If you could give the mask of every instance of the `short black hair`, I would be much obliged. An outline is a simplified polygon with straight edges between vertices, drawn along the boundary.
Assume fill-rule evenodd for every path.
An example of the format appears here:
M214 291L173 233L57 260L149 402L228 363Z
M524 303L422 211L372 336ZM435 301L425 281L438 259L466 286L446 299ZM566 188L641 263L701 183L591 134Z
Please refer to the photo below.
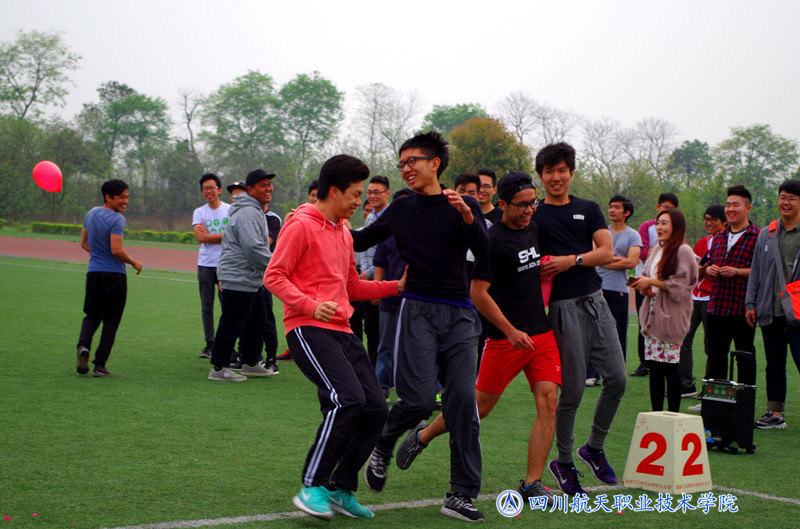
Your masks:
M537 153L535 161L535 171L540 177L545 166L552 166L557 164L562 161L566 162L568 167L571 172L575 172L575 161L576 153L574 148L565 142L561 142L553 144L547 145Z
M118 179L113 179L103 183L101 187L101 192L103 195L104 200L107 195L113 197L121 195L125 191L129 189L128 184L122 180Z
M313 191L318 189L319 185L319 180L315 179L310 182L310 183L308 187L307 194L309 194Z
M390 189L390 183L387 177L383 175L376 175L371 178L370 177L369 183L375 183L379 184L384 185L386 189Z
M365 163L359 159L349 155L341 154L332 157L325 162L320 171L319 178L319 183L317 195L318 200L323 200L328 196L330 188L334 186L343 192L354 183L358 182L362 182L369 177L369 169Z
M727 190L727 196L729 197L733 195L742 197L747 199L748 203L752 203L752 197L750 192L742 185L736 185L730 186Z
M204 182L209 180L213 180L218 188L221 188L221 180L213 173L208 172L204 174L199 181L199 184L201 188L202 189Z
M622 204L624 212L630 212L630 215L626 216L623 220L627 223L628 219L632 217L634 212L634 208L633 204L629 199L625 197L620 195L616 195L609 200L609 205L614 202L618 202Z
M493 187L494 186L496 186L497 180L496 173L492 170L489 168L484 167L478 170L477 173L480 177L480 175L484 175L489 176L492 180ZM479 186L480 188L480 183Z
M404 142L398 150L398 156L406 149L419 149L427 156L434 158L439 158L440 162L437 173L437 178L442 174L449 164L449 151L448 144L439 133L433 131L422 134L418 134Z
M784 192L800 197L800 181L792 179L784 182L780 185L778 191L779 193Z
M465 186L470 183L476 184L479 190L481 186L480 179L477 173L465 172L457 176L454 181L454 189L461 185Z
M393 196L393 200L405 196L410 196L415 194L415 192L409 188L406 187L401 189L394 192Z
M713 218L717 219L725 223L727 222L724 206L717 204L711 204L705 209L704 216L708 215Z
M678 197L673 193L668 192L659 194L657 205L661 205L665 202L669 202L673 204L677 209L679 206Z

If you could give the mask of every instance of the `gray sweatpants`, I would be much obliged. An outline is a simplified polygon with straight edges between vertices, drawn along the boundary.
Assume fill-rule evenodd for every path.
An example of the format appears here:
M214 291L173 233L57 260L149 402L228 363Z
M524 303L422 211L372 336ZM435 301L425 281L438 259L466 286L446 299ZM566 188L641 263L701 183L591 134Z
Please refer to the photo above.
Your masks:
M601 392L597 402L588 442L593 448L602 449L625 390L626 380L625 364L616 330L616 323L600 290L587 296L550 302L548 318L553 329L560 351L562 374L562 386L557 408L556 427L558 461L565 465L573 462L574 429L575 417L585 389L586 371L589 362L599 372L603 380Z
M475 398L477 337L480 333L480 324L475 311L446 304L404 299L402 303L397 324L397 344L394 361L396 390L400 399L392 406L382 435L376 448L386 454L392 454L397 440L420 421L429 417L434 409L437 377L443 386L442 411L450 435L451 491L465 494L472 498L478 497L481 481L481 450L479 438L480 425Z

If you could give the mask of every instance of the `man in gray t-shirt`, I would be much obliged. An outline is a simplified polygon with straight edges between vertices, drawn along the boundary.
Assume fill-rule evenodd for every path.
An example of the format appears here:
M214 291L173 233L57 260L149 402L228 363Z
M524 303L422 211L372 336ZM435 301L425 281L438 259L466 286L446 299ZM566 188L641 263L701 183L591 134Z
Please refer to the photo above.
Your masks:
M623 196L615 196L610 200L608 213L611 223L609 227L612 235L614 256L612 263L596 268L602 280L602 291L617 324L617 329L623 354L626 355L629 302L627 279L629 270L636 267L642 247L642 241L639 233L626 225L627 220L632 216L634 210L632 202ZM594 386L600 377L590 364L587 373L587 386Z

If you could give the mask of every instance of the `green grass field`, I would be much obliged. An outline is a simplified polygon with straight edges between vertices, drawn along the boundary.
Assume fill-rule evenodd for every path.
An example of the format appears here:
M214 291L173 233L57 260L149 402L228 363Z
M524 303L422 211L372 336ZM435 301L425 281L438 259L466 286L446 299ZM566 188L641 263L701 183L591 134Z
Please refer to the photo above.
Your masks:
M105 379L75 374L75 347L80 321L86 265L0 257L0 290L5 294L0 310L3 329L0 352L4 368L0 374L0 452L0 528L108 528L205 519L209 520L295 512L290 500L300 486L300 471L320 419L315 389L290 362L281 362L279 376L237 384L211 383L206 378L210 364L196 357L202 345L198 294L194 274L145 271L141 276L130 275L128 304L108 367L114 376ZM714 485L791 499L794 503L736 493L739 513L612 513L540 513L525 509L518 518L502 518L491 499L477 501L489 527L608 527L743 527L764 523L771 527L798 527L800 421L791 413L800 403L800 375L789 365L788 430L755 431L756 455L709 452ZM367 506L437 499L430 506L386 508L372 522L339 517L328 523L306 517L266 519L223 525L236 528L303 527L463 527L464 523L439 515L439 500L448 488L449 451L446 436L435 441L406 472L391 466L387 489L379 495L360 488L358 499ZM482 494L494 495L516 486L524 473L526 444L535 409L523 377L515 379L491 416L482 422L483 472ZM609 459L621 478L637 413L649 410L647 378L629 378L627 392L606 446ZM584 443L599 388L587 388L576 426L576 443ZM759 351L758 416L765 407L763 357ZM638 496L641 490L608 490L609 496L623 493ZM600 485L590 476L585 476L584 487ZM700 376L703 362L697 357L695 374ZM554 488L552 477L545 475L544 484ZM635 368L636 358L628 358L629 370ZM684 407L696 402L685 398Z

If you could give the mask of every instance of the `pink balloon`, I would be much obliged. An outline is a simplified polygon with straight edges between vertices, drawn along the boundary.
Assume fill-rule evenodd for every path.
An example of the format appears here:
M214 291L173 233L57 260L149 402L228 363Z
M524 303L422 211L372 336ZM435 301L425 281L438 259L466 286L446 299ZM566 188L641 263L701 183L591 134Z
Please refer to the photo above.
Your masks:
M63 180L61 172L57 165L49 161L42 161L37 163L33 170L33 177L36 184L45 191L54 192L60 192L62 188L62 184Z

